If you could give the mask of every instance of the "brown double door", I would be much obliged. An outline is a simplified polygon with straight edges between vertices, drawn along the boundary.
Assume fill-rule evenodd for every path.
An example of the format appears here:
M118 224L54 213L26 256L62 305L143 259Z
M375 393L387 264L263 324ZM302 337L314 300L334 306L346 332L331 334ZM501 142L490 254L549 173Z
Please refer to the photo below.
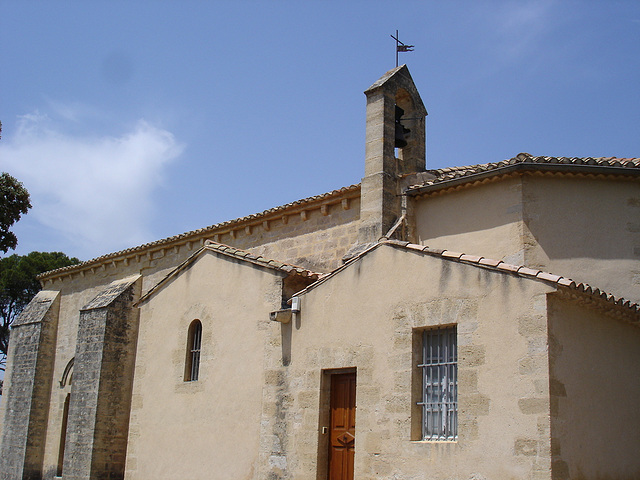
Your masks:
M354 480L355 427L356 373L346 373L331 375L331 392L330 407L331 411L330 430L329 475L329 480Z

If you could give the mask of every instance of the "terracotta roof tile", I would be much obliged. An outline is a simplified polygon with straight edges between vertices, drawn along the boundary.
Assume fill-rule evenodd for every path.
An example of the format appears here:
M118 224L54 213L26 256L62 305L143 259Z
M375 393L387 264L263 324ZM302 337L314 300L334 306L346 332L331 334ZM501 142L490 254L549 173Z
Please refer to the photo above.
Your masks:
M405 246L409 249L415 250L422 251L424 250L425 246L421 245L411 244L407 243Z
M319 278L320 273L311 271L298 266L286 264L278 261L259 256L254 255L247 251L235 248L230 246L207 240L201 250L205 250L216 251L227 256L235 257L241 260L290 273L292 272L309 278L313 280ZM196 252L192 257L200 253Z
M567 278L562 277L556 282L560 285L568 287L574 288L576 287L576 283L572 280Z
M380 246L389 245L415 251L419 250L428 255L479 267L507 273L557 286L570 292L583 292L593 298L593 288L586 284L577 283L570 279L527 267L508 264L499 260L487 259L483 257L459 254L443 250L431 248L396 240L385 240L371 246L352 258L347 262L330 273L320 275L318 280L294 295L302 295L315 288ZM597 297L624 309L625 314L631 314L633 324L640 326L640 305L621 298L617 298L610 294L606 294L597 289Z
M519 274L529 276L536 277L542 271L538 270L529 268L524 266L520 266L517 271Z
M537 273L537 278L547 281L556 282L557 282L563 277L545 272L539 271L538 275Z
M472 181L481 176L497 175L506 169L519 168L523 170L550 169L569 172L576 171L602 171L603 174L607 168L611 173L618 173L640 175L640 158L627 158L605 157L594 158L534 156L527 153L520 153L516 157L499 162L428 170L428 172L436 178L429 178L423 182L412 185L407 188L407 193L412 194L420 193L426 189L444 187L452 183L459 183L463 181Z
M473 263L478 263L484 258L479 256L467 255L465 254L460 257L460 260L467 261Z
M520 266L510 264L503 262L499 262L496 268L500 270L516 273L517 273L520 267Z
M503 261L493 259L481 258L478 263L482 265L493 267L497 267Z
M498 162L456 167L449 167L422 172L416 177L422 181L407 188L407 194L418 194L427 189L445 188L453 183L470 182L481 177L503 174L504 169L521 168L525 169L543 166L569 172L586 166L596 168L603 172L640 174L640 158L627 158L605 157L593 158L533 156L526 153L520 153L516 157ZM258 213L212 225L98 257L72 266L65 267L41 274L38 278L47 278L85 269L122 257L158 250L175 243L185 243L189 241L197 241L216 232L256 221L260 221L264 218L299 207L312 206L335 197L341 197L346 194L355 195L360 191L360 184L355 184L322 194L302 199Z

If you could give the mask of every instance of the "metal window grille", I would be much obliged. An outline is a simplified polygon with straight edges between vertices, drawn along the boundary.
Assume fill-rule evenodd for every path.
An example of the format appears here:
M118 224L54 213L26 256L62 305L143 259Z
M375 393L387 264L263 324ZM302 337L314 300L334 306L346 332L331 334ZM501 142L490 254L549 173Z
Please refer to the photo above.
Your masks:
M417 404L422 406L422 440L457 440L458 423L457 418L457 336L456 327L451 327L425 330L423 334L422 349L422 363L418 365L422 371L423 386L422 391L422 400Z
M196 321L192 326L191 338L190 353L190 373L189 380L194 381L198 380L199 372L199 366L201 345L202 331L202 326L200 322Z

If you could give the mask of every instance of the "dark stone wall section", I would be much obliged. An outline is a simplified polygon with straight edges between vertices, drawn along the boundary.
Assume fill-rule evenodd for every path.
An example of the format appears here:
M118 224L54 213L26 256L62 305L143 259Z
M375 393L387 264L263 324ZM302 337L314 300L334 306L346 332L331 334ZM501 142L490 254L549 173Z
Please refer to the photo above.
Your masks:
M141 285L140 276L112 283L81 310L74 367L74 378L71 394L63 472L64 480L112 480L124 478L124 472L134 365L138 328L138 309L133 306L139 297Z
M0 448L0 480L38 480L42 478L42 468L52 376L52 370L56 339L59 310L59 292L41 291L34 298L15 321L11 332L8 363L11 367L8 373L8 388L4 395L5 411L2 441Z

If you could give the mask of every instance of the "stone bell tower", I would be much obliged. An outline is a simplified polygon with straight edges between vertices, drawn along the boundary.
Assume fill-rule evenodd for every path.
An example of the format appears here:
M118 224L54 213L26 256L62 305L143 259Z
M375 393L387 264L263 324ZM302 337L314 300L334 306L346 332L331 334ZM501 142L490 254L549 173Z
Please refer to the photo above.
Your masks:
M426 167L425 148L425 119L427 112L406 65L402 65L389 71L364 92L367 98L366 126L365 174L361 186L361 210L359 234L359 244L366 244L378 241L382 237L401 219L403 212L403 205L400 187L402 178L412 174L424 171Z

